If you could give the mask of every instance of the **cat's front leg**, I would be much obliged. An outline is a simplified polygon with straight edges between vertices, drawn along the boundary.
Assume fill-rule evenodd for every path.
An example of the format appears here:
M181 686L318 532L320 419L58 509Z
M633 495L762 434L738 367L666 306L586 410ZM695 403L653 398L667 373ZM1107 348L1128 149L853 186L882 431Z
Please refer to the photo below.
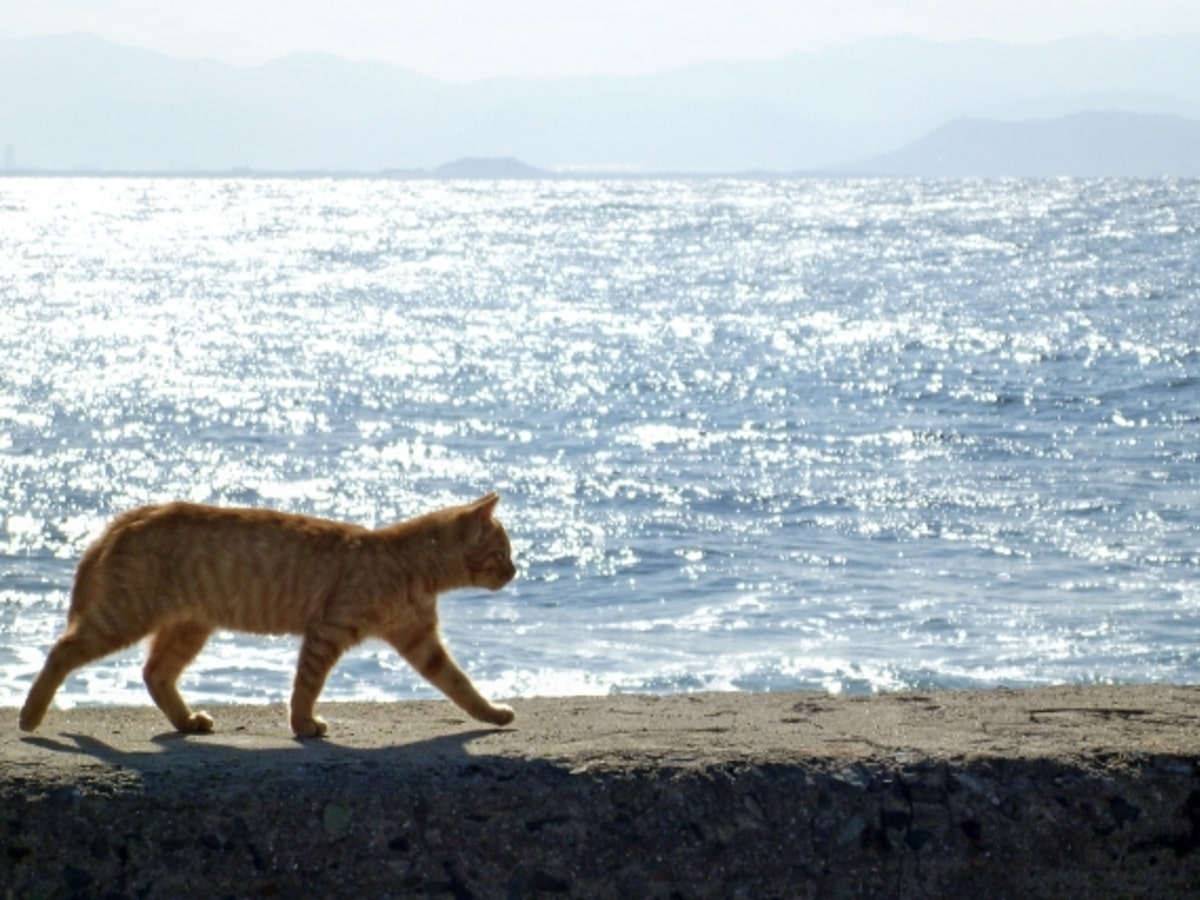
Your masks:
M316 700L322 689L329 672L346 649L354 643L353 636L344 629L326 624L311 627L306 633L301 647L290 705L290 723L294 734L298 737L321 737L327 732L327 722L314 714Z
M429 624L397 631L388 637L389 641L406 660L424 677L461 708L477 720L500 726L506 725L513 721L515 714L511 707L503 704L494 704L482 696L451 656L437 632L436 625Z

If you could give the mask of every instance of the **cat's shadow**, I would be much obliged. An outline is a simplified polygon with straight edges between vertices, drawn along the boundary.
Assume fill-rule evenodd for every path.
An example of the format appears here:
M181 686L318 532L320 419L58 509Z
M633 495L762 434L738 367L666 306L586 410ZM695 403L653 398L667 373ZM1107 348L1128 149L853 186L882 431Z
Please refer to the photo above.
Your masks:
M298 775L306 770L317 771L371 769L382 766L420 768L441 764L459 768L512 759L470 752L467 748L471 742L496 733L499 729L476 728L402 744L365 748L340 744L331 738L294 739L287 743L258 744L233 731L223 740L222 733L210 735L187 735L176 732L164 732L150 738L151 747L119 747L88 734L62 733L57 738L27 735L20 738L23 742L59 753L88 756L111 767L133 771L149 776L179 774L182 767L200 773L220 772L224 777L254 777L256 773L288 771Z

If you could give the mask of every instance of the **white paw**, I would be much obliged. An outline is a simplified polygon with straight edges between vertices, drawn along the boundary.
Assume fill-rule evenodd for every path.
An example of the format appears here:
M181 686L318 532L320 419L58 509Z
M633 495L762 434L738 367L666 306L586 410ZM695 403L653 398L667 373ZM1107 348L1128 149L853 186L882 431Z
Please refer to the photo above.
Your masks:
M305 720L293 719L291 724L294 733L296 737L305 738L320 737L324 736L327 730L327 723L319 717L314 716Z
M493 704L489 720L493 724L502 726L507 725L513 721L515 717L515 713L510 706L502 704Z
M214 725L214 721L207 713L201 712L190 713L188 718L178 730L187 733L209 733L213 731Z

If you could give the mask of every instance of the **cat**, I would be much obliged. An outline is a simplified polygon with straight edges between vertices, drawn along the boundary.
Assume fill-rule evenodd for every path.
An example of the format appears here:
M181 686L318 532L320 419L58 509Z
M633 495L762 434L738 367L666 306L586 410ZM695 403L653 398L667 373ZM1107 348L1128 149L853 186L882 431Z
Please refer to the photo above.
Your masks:
M56 691L74 669L152 635L143 677L153 700L179 732L210 732L214 722L206 712L192 712L176 688L176 679L216 628L265 634L295 634L303 637L290 703L290 726L297 737L324 736L328 725L313 712L328 673L346 650L369 637L385 639L423 676L475 719L502 726L514 720L514 710L483 698L451 656L438 634L437 594L470 586L499 591L516 576L508 535L492 514L500 498L493 492L468 505L451 507L375 530L345 523L263 509L234 509L180 502L136 508L119 516L85 552L78 566L64 633L54 645L20 712L19 727L28 732L38 728Z

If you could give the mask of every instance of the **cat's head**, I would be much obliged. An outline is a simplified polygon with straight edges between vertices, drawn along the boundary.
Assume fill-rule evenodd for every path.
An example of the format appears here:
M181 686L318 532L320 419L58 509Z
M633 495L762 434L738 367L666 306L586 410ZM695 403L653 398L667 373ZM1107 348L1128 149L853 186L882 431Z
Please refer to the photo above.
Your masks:
M491 493L470 504L459 509L459 522L464 543L464 558L470 581L473 586L496 590L505 586L515 577L516 569L512 561L511 546L505 528L492 516L500 497L495 493Z

